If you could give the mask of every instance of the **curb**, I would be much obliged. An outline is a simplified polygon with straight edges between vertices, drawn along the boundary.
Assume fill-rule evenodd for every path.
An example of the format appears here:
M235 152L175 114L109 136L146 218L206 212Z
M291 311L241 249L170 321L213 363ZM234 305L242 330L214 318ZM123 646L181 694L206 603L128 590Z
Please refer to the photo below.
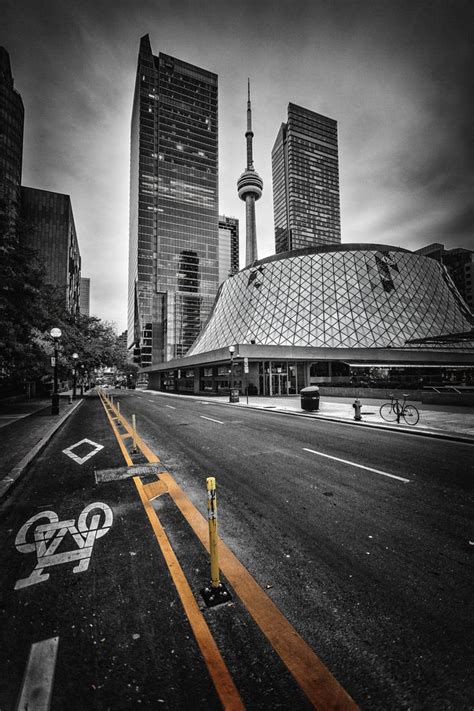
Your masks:
M349 419L343 419L328 415L309 414L305 412L299 412L291 410L279 409L277 406L273 407L268 407L257 405L243 404L237 406L260 411L282 414L297 417L336 422L342 424L377 429L415 436L425 437L474 445L474 439L457 434L452 434L428 430L419 430L396 427L379 423L374 423L363 421L356 421ZM174 397L191 398L198 401L205 401L224 406L235 406L235 403L224 402L201 396L191 395L181 395L177 393L166 393L159 391L150 391L156 392L160 395ZM138 389L139 393L148 391Z
M84 399L81 399L67 412L62 415L58 421L54 423L44 436L3 479L0 483L0 499L2 499L9 490L12 485L18 480L30 463L46 445L55 433L68 418L82 403Z

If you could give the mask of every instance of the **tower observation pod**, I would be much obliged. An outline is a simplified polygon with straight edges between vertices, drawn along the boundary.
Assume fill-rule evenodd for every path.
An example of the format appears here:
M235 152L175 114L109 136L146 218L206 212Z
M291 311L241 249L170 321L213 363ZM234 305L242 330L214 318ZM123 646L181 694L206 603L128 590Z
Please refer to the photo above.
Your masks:
M238 194L239 198L246 202L246 266L252 263L258 259L257 252L256 224L255 211L255 202L261 197L263 188L263 181L254 168L253 161L253 138L251 109L250 90L250 81L248 81L247 122L246 140L247 146L247 166L245 171L239 178L237 182Z

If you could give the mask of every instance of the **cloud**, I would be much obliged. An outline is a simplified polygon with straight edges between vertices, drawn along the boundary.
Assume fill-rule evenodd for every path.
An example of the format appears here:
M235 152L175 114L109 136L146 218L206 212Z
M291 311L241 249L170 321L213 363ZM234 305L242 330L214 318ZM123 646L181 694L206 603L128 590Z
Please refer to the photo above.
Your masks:
M240 218L242 255L245 229L244 205L237 197L236 182L245 165L246 81L251 77L255 142L255 165L264 181L264 194L257 206L257 228L260 257L274 252L270 153L290 101L337 119L339 131L339 155L343 241L385 242L415 249L436 240L449 247L468 246L472 235L472 172L473 59L472 34L474 4L469 0L293 0L232 3L228 0L202 2L137 0L63 2L51 0L45 5L33 0L5 1L0 41L10 53L15 82L25 104L24 182L35 187L70 193L83 260L83 275L91 277L92 311L124 328L127 299L129 142L131 109L139 38L149 32L155 55L161 50L219 74L220 212Z

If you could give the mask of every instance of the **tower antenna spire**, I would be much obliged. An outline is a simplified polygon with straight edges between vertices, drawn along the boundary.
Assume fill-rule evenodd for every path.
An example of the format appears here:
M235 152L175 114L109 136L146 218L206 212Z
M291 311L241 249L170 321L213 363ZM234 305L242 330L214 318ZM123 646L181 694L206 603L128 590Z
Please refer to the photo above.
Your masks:
M247 163L245 172L239 178L237 184L239 198L246 202L246 265L251 264L258 259L257 252L256 226L255 211L255 202L261 197L263 188L263 181L255 170L253 160L253 144L252 117L250 91L250 79L248 78L247 121L247 129L245 134L246 140Z

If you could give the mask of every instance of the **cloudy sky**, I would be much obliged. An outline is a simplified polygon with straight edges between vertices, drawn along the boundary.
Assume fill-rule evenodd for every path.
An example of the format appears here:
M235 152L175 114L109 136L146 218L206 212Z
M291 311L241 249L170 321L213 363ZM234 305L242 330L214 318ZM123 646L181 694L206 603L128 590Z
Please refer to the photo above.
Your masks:
M473 151L474 2L468 0L160 0L0 0L0 43L9 51L16 88L25 104L23 185L70 194L82 256L82 274L91 278L91 313L115 323L120 332L126 327L130 117L140 36L149 34L154 54L164 52L219 74L220 212L241 219L241 255L244 255L244 205L237 197L236 180L245 167L245 138L247 77L251 77L255 166L264 181L264 193L256 208L259 257L274 253L270 152L280 125L285 120L289 101L334 118L338 121L342 242L376 242L414 249L436 241L451 247L474 248Z

